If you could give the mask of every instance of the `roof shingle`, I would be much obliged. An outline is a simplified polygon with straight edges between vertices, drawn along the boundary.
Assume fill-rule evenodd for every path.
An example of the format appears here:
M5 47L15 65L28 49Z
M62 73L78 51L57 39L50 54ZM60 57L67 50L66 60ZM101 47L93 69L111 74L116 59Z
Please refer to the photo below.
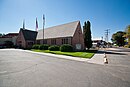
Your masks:
M56 26L44 29L44 39L53 38L66 37L73 37L75 31L79 22L80 21L77 21L69 23ZM36 37L37 41L39 39L43 39L43 29L39 30L38 29L37 39Z
M36 39L37 33L38 32L29 30L25 29L22 29L21 27L21 30L25 39L26 40L30 40L35 41Z

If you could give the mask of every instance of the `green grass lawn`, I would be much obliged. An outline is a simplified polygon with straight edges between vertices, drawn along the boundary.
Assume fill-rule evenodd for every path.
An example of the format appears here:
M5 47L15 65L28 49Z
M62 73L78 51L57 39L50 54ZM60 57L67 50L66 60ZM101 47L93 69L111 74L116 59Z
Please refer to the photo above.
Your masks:
M39 52L50 53L55 54L64 55L76 57L86 58L90 58L94 56L93 55L97 52L96 50L92 50L84 52L66 52L56 51L42 50L36 50L32 49L32 51Z

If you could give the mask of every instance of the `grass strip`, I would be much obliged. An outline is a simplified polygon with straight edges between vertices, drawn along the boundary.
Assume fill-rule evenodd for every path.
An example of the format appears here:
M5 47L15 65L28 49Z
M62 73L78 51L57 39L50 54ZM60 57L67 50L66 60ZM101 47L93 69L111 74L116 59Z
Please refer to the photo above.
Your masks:
M93 56L97 51L96 50L92 50L84 52L66 52L56 51L42 50L38 50L32 49L32 51L36 52L40 52L49 53L63 55L76 57L87 58L92 58Z

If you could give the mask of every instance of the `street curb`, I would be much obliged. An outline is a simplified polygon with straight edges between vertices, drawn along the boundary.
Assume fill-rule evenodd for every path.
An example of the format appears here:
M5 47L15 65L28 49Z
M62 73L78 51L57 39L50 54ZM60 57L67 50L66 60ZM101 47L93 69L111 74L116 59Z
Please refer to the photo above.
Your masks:
M74 57L63 55L53 54L47 53L43 53L30 51L28 49L27 53L28 52L39 54L42 54L43 55L55 57L63 59L72 60L82 62L86 62L95 64L99 64L104 65L104 52L103 50L101 54L99 51L96 53L95 54L91 59L87 59L78 57ZM99 53L100 53L100 54L99 55ZM96 58L96 59L95 60L95 58Z
M104 58L104 51L100 51L102 50L97 51L97 53L95 53L93 57L91 59L87 59L78 57L75 57L63 55L53 54L49 53L37 52L32 51L28 50L16 49L1 49L4 50L15 50L24 51L37 54L49 56L56 57L62 59L72 60L82 62L86 62L96 64L104 64L104 60L103 62Z
M71 60L83 62L87 62L91 59L79 58L81 57L75 57L63 55L54 54L48 53L35 52L27 50L25 51L28 52L37 54L49 56L56 57L63 59Z

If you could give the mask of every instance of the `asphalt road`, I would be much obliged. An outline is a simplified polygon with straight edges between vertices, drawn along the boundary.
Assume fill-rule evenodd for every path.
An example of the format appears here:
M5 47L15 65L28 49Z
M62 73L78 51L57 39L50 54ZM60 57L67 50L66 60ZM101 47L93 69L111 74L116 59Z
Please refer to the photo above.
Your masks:
M1 49L0 52L0 87L130 87L130 60L129 55L125 55L112 54L113 51L109 52L109 60L111 61L110 64L106 65L90 64L92 63L74 61L70 60L62 59L54 57L37 54L32 53L21 50L16 49ZM113 60L116 61L112 58L115 58L120 59L120 62L113 62ZM121 62L122 61L127 61L125 62ZM121 56L120 57L120 58L117 57ZM123 59L122 57L123 55Z
M126 67L130 67L130 48L125 48L119 47L121 48L111 48L106 52L108 56L109 61L109 65L110 64L114 66L119 66Z

